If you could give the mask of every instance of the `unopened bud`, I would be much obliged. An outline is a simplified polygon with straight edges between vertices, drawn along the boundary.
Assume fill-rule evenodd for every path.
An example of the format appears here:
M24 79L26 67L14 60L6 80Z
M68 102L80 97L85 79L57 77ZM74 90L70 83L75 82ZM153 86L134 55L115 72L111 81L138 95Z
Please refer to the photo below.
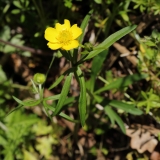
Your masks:
M37 84L43 84L45 82L46 78L46 76L44 74L40 73L36 73L33 78L34 82Z

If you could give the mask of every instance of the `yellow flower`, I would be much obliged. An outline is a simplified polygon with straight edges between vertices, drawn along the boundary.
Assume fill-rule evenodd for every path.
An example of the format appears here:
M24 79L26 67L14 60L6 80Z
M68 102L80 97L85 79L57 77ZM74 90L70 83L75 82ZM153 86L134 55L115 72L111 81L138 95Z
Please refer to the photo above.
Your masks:
M78 40L76 40L82 33L82 32L81 28L77 27L77 24L75 24L72 26L70 26L70 21L66 19L64 20L64 24L56 23L55 28L49 27L45 30L45 39L49 41L47 44L50 49L55 50L61 48L65 50L70 50L79 46L79 44Z

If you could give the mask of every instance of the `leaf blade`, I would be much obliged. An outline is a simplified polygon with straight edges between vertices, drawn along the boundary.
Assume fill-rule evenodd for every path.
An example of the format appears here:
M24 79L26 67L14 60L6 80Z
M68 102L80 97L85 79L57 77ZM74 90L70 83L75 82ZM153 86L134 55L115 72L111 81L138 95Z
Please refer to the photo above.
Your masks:
M103 51L95 57L93 58L91 72L91 77L88 83L88 86L87 86L90 90L92 92L94 91L95 83L96 78L100 71L102 67L103 63L105 59L108 54L108 50L104 50L106 51Z
M108 106L108 105L104 107L105 112L108 116L113 124L114 124L115 120L119 126L124 134L126 133L126 132L125 128L124 123L117 113L113 110Z
M71 78L72 80L73 73L69 73L69 74L66 79L61 92L57 105L55 111L53 115L54 115L54 116L58 114L62 108L68 93L70 88Z
M137 26L135 25L131 26L129 26L122 29L114 33L107 38L99 45L95 47L93 51L90 52L90 54L88 54L88 56L83 59L85 60L90 59L92 58L104 50L109 48L111 45L124 36L134 30Z
M120 78L114 81L106 86L102 87L102 88L96 91L95 90L95 94L98 94L104 91L112 89L117 89L122 88L134 83L136 81L147 78L149 76L146 74L132 74L134 75L125 76L127 77Z
M73 119L64 113L62 112L58 115L65 119L72 122L77 123L78 121ZM48 105L46 101L43 101L43 105L47 108L54 112L55 112L55 108L51 107L53 106Z
M13 96L12 96L15 101L20 104L24 106L27 106L32 107L37 105L42 101L40 100L30 100L22 101L19 99Z
M91 10L85 17L82 22L80 28L82 29L82 33L80 37L78 39L79 43L81 44L83 40L85 32L85 30L87 26L90 19L90 17L93 12L93 10Z
M109 105L115 108L121 109L131 114L136 115L140 115L144 113L139 109L134 107L136 106L132 104L128 104L120 101L114 100L109 100L108 102L108 106Z
M80 92L79 103L78 108L79 106L79 110L81 125L83 126L85 125L86 111L86 107L87 103L85 102L87 102L86 95L86 88L85 81L84 77L80 68L78 67L77 71L76 72L80 87Z

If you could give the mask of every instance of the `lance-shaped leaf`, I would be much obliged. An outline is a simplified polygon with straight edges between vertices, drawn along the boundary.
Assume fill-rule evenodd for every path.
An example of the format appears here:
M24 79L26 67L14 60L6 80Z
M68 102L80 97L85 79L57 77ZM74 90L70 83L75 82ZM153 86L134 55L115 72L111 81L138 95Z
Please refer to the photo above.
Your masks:
M90 91L93 92L94 91L95 83L96 78L102 67L103 63L105 59L108 54L108 50L105 50L103 51L95 57L93 58L91 72L91 79L90 79L88 84L89 84L88 88L90 88Z
M116 124L115 123L116 121L117 123L121 129L124 134L126 132L125 128L124 123L117 113L113 110L112 110L108 105L104 107L105 113L107 114L111 121L112 125Z
M143 112L139 109L134 107L136 106L134 104L130 104L115 100L105 100L104 103L106 103L111 106L115 107L115 108L124 110L124 111L129 113L132 114L137 115L141 115Z
M79 121L75 120L64 113L62 112L58 115L65 119L72 122L76 123ZM43 105L50 110L54 112L55 112L55 108L49 105L49 103L48 105L46 101L43 101Z
M60 76L49 88L49 90L50 90L57 86L63 79L65 75L73 71L73 69L71 68L66 71L61 75Z
M13 112L25 106L21 105L20 103L18 106L9 112L6 116L6 117L12 113Z
M38 105L41 101L42 100L30 100L22 101L17 98L13 96L14 100L18 103L24 106L29 106L30 107Z
M53 115L55 116L56 115L60 112L63 106L69 91L72 77L73 75L73 73L70 73L67 77L64 84L59 98L55 111Z
M79 43L81 44L83 40L85 32L85 30L87 26L90 19L90 17L93 12L93 10L91 10L85 17L82 22L80 28L82 29L82 33L80 37L78 39Z
M89 53L88 56L83 59L83 61L88 60L86 59L90 59L92 58L104 50L108 48L114 43L118 40L132 31L136 28L136 25L132 25L134 26L129 26L122 29L114 33L107 38L100 44L94 48L94 50Z
M87 106L86 101L86 89L85 80L82 72L80 68L78 67L76 71L76 76L77 74L76 78L78 78L79 86L80 84L80 95L79 100L79 104L78 108L79 106L79 111L81 124L83 127L85 123L86 113L86 104Z
M64 74L63 74L52 84L49 88L49 90L53 89L55 87L63 80L64 76Z
M60 94L56 95L47 97L44 98L43 101L52 100L54 101L59 99L60 98Z
M53 100L54 101L59 99L60 98L60 94L52 96L51 96L44 98L44 101ZM64 103L64 105L67 105L74 102L75 101L75 97L69 97L68 99L67 97Z
M135 82L140 80L143 79L147 78L149 76L146 74L132 74L134 75L130 75L122 78L119 78L111 83L103 87L96 91L95 90L95 94L98 94L104 91L113 89L117 89L122 88L134 83Z
M82 33L80 37L77 38L79 39L77 39L81 45L85 35L85 30L89 22L91 14L92 14L93 10L91 10L85 17L82 22L80 28L82 29ZM78 54L76 53L78 53L78 49L74 49L73 57L74 61L75 64L77 62L77 58Z

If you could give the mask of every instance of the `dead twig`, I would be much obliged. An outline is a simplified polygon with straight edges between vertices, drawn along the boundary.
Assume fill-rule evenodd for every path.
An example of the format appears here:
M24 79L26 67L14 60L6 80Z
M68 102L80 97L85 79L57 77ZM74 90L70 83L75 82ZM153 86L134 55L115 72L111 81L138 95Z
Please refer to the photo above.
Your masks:
M16 44L14 44L10 42L0 39L0 42L5 44L8 45L9 45L16 48L24 51L28 51L34 54L41 55L46 55L44 56L48 55L46 56L52 56L52 53L50 52L46 52L39 49L35 49L30 47L24 46L20 46Z

